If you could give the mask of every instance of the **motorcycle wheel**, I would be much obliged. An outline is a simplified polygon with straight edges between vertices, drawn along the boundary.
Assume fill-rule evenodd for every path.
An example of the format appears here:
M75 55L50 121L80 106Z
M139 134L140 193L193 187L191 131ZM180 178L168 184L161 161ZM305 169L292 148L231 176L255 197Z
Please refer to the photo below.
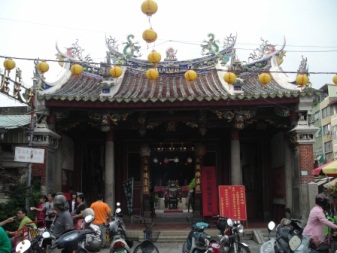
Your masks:
M146 248L143 252L142 249L142 244L138 244L140 245L137 245L133 252L134 253L159 253L159 251L157 247L153 244L153 248L150 252L150 250L146 250Z
M245 246L241 244L239 244L238 247L238 251L235 253L251 253L249 247ZM234 253L234 249L235 248L231 247L228 252L230 253Z

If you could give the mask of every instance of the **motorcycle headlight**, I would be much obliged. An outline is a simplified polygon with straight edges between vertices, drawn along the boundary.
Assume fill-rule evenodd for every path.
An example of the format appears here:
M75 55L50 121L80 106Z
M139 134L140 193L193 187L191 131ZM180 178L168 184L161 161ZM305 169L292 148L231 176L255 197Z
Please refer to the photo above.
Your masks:
M228 243L229 239L230 238L226 235L224 235L220 240L220 244L224 244Z
M240 224L239 226L238 224L237 230L239 233L243 233L244 232L244 228L242 224Z

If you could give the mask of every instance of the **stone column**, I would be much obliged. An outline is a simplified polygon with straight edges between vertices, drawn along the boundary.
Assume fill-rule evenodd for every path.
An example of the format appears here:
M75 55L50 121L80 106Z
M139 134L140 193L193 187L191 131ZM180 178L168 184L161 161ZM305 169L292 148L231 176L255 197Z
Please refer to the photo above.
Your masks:
M293 216L298 218L301 217L305 219L308 217L310 210L310 199L314 199L314 196L310 196L310 192L308 190L308 183L313 181L314 176L310 173L314 167L313 144L315 141L314 134L317 132L318 128L314 126L309 124L308 115L309 113L305 111L300 111L299 114L297 125L289 132L290 136L289 141L291 147L293 151L293 160L292 189L292 196Z
M106 135L105 154L105 201L112 209L115 205L115 175L114 154L114 144L113 140L114 138L113 134L113 130L109 130Z
M234 128L233 128L231 134L231 184L234 185L242 185L242 171L240 159L240 149L239 130Z

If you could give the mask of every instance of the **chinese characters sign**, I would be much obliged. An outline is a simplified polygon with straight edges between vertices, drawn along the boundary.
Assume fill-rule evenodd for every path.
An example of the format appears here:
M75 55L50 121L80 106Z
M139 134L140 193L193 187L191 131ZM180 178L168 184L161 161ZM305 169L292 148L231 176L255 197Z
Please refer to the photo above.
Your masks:
M202 185L203 216L213 216L218 214L218 201L216 191L217 191L216 186L216 182L215 167L202 167L202 182L201 187Z
M43 149L32 148L20 147L16 147L15 150L15 154L14 161L20 162L35 163L44 163L44 154L45 150Z
M220 215L226 217L230 218L234 220L247 220L246 207L245 186L241 185L220 185L219 188L219 197Z

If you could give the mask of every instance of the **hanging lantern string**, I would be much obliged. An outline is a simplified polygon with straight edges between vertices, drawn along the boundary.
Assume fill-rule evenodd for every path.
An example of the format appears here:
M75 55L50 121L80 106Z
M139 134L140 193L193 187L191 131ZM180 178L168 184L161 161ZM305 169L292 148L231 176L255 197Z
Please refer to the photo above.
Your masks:
M17 60L23 60L32 61L36 62L37 58L28 58L18 57L6 56L0 55L0 58L4 58L5 59L9 58ZM308 71L304 74L312 75L310 74L336 74L337 72L337 71ZM293 74L297 74L300 72L296 71L280 71L270 70L266 72L269 73L282 73ZM102 63L98 62L97 62L75 61L77 64L90 65L99 65ZM60 60L54 59L56 60L48 59L43 59L43 61L48 62L58 62L62 63L71 62L68 60ZM242 71L242 73L260 73L265 72L262 70L244 70L246 71ZM186 70L179 67L172 66L169 68L174 68L185 72ZM203 71L207 71L207 69L201 68L195 68L191 67L196 71L200 70ZM215 70L225 72L230 70L219 69L215 68ZM123 66L127 67L129 65L125 64L118 64L119 66ZM214 68L211 69L214 70Z

